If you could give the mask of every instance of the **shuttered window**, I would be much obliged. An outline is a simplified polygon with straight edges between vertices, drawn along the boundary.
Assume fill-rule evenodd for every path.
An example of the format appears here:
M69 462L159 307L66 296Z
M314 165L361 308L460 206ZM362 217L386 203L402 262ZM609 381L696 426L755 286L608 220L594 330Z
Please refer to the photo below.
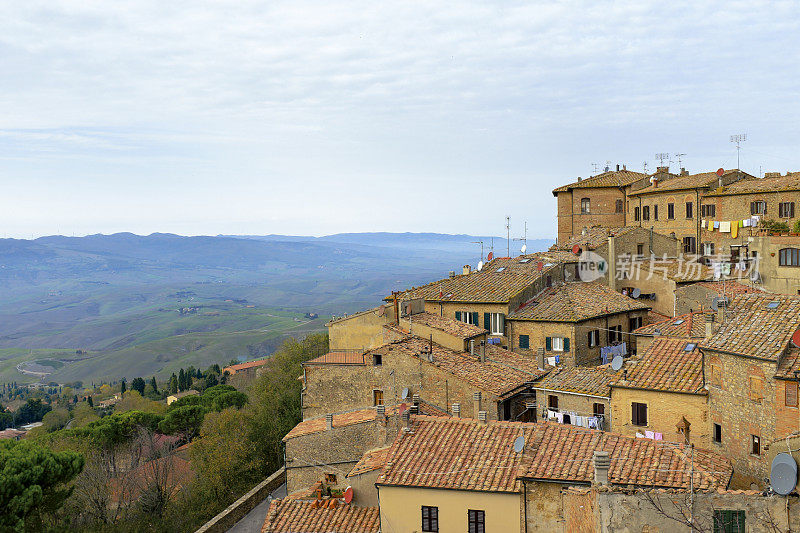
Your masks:
M528 349L529 347L529 336L527 335L519 335L519 341L518 339L519 348L524 349Z
M798 407L798 383L791 381L785 381L785 405L788 407Z
M427 533L432 532L439 532L438 519L438 507L426 506L422 506L422 531Z
M794 248L787 248L779 250L779 266L800 266L800 249Z
M504 328L505 316L501 313L486 313L489 315L490 323L484 326L491 334L496 335L504 335ZM486 317L485 315L484 319L485 321Z
M639 221L640 219L640 206L639 208L638 206L634 208L634 219L635 221Z
M644 403L632 402L631 406L632 416L631 420L633 425L640 426L647 426L647 404Z
M599 345L599 330L592 330L588 332L588 346L591 347L595 347Z
M780 202L779 205L779 217L784 218L794 218L794 212L795 202Z
M686 202L686 218L688 219L693 218L693 202Z
M468 533L485 533L485 511L481 510L468 510Z
M675 218L674 209L674 203L668 203L667 206L668 214L667 212L668 219L672 220L673 219Z
M762 214L766 214L767 206L766 201L752 201L751 204L751 215Z

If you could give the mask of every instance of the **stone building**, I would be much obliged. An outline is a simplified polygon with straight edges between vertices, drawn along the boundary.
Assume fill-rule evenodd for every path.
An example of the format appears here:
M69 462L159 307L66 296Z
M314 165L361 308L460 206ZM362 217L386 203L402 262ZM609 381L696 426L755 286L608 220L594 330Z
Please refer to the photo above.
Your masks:
M748 285L738 280L722 280L718 281L704 281L696 283L683 285L675 289L676 306L676 314L683 315L694 311L713 310L715 299L718 303L723 299L729 301L740 294L765 292L763 288Z
M758 275L755 279L755 285L768 291L778 293L796 295L800 294L800 236L796 234L788 235L761 235L748 239L743 254L758 257L757 265Z
M667 259L653 257L640 261L630 257L617 257L615 262L610 265L617 274L614 283L614 288L628 295L635 295L638 289L639 298L644 300L655 311L666 316L676 316L678 305L676 296L680 288L699 282L714 280L714 270L698 262L698 257Z
M375 484L380 473L386 462L390 446L386 446L367 451L346 476L347 484L353 489L353 504L361 506L378 506L378 496Z
M596 367L561 367L553 370L534 385L537 401L537 418L588 428L606 431L613 431L610 383L616 379L616 373L607 365Z
M708 330L709 324L706 318L713 311L696 311L673 317L668 317L664 319L652 322L634 331L640 353L645 353L657 338L672 338L688 340L692 339L697 342L710 335Z
M552 192L557 199L558 243L565 242L573 236L580 234L582 229L597 226L608 228L618 228L626 225L626 193L634 183L647 179L645 174L628 170L624 168L606 172L584 179L579 178L576 182L556 188Z
M710 449L711 443L708 419L708 391L705 385L702 357L698 349L698 339L688 339L659 337L654 339L651 345L634 359L625 362L615 381L610 384L611 394L611 415L614 422L614 432L626 435L694 445Z
M770 471L763 454L763 444L800 429L795 370L799 370L797 352L791 340L792 336L800 327L800 297L794 296L762 294L743 294L733 299L717 332L701 344L709 393L710 431L713 447L732 459L735 468L734 483L736 487L749 488L751 484L761 488L766 486Z
M681 251L678 240L673 237L654 232L653 230L635 226L628 226L617 228L608 228L600 226L582 229L579 233L554 245L551 249L576 252L591 251L599 255L607 261L611 261L609 254L611 247L613 254L635 256L641 258L653 256L676 258Z
M643 325L650 307L647 303L634 300L614 291L599 281L589 283L581 282L558 283L520 303L508 317L508 330L514 350L523 353L533 353L541 347L552 364L557 357L559 366L596 365L603 362L601 354L604 348L625 342L628 354L636 350L635 343L631 341L630 333Z
M394 339L384 326L395 321L394 310L392 306L385 304L372 309L349 315L332 319L327 324L329 339L329 349L333 352L353 352L358 351L362 352L389 342Z

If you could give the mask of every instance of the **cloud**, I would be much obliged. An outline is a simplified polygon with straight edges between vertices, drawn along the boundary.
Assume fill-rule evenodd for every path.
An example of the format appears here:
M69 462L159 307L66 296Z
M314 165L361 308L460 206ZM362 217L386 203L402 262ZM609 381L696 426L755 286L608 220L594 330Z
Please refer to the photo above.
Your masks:
M552 186L591 172L591 163L625 162L638 168L656 152L681 151L691 171L731 165L736 156L726 136L747 130L754 153L743 152L745 167L798 164L795 148L785 140L797 135L796 71L800 15L794 2L691 2L660 4L640 2L225 2L30 2L11 4L0 23L0 58L5 76L0 88L0 159L9 164L0 173L0 183L25 178L19 195L36 195L37 204L55 206L65 197L50 186L56 173L62 188L101 179L108 188L85 190L95 204L117 206L116 213L163 195L165 184L178 183L199 203L225 203L213 221L204 221L187 207L152 204L147 220L125 220L143 231L169 231L168 223L210 234L228 218L253 223L248 233L277 231L316 233L374 228L378 217L382 229L487 233L502 231L505 213L549 236L555 233ZM57 221L43 208L35 231L50 232L64 225L106 231L105 213L66 213ZM262 205L282 217L245 216L234 207L250 200L234 197L255 183L264 195ZM427 206L408 221L395 206L417 201ZM4 227L20 225L0 214ZM303 212L282 207L303 204ZM113 193L133 189L133 197Z

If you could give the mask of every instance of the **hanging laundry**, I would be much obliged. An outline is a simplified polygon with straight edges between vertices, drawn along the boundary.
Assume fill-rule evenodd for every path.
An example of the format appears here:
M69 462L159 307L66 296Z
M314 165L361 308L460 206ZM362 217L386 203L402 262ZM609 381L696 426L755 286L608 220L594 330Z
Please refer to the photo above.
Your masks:
M557 412L553 410L549 409L548 408L547 415L548 419L552 420L557 418Z
M714 221L713 224L714 229L718 229L720 226L720 222L718 221Z
M582 418L584 417L579 416L575 416L573 420L573 425L580 426L582 425Z
M751 227L751 219L745 219L742 221L743 227Z
M588 428L593 429L597 429L598 427L598 421L597 417L588 417L588 421L587 422Z
M547 359L548 365L552 366L556 366L556 357L548 357Z
M653 440L663 440L663 436L662 433L656 432L655 435L655 439Z
M731 222L729 221L724 221L720 222L720 232L723 233L730 233L731 229Z
M650 440L654 439L654 432L649 430L646 430L645 433L645 438L652 439Z
M638 432L636 434L636 438L645 438L645 435L642 434Z
M733 238L737 238L738 234L739 226L738 227L739 222L735 221L731 223L731 237Z
M741 228L743 227L743 220L736 221L738 222L738 227Z
M556 412L556 418L559 423L563 423L564 419L564 417L563 413L558 412L557 414Z

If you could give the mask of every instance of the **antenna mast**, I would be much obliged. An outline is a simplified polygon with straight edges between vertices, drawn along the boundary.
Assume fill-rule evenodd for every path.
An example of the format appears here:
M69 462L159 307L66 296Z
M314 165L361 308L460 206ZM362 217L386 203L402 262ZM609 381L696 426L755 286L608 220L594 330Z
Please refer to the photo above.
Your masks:
M484 241L480 240L482 241L473 241L470 243L479 244L480 244L481 248L481 252L480 261L483 261L484 253Z
M507 257L510 257L510 216L506 216L507 241Z
M524 234L523 238L515 238L512 240L517 241L522 241L525 247L527 247L527 221L525 221L524 224Z
M730 141L736 144L737 154L737 172L740 168L740 143L747 141L747 133L742 134L730 135Z
M663 167L664 165L664 160L668 161L669 155L668 153L658 153L654 155L657 160L658 158L660 162L660 166Z
M593 171L593 175L597 175L598 173L598 164L596 163L592 163Z
M679 168L683 168L682 165L682 157L686 155L685 153L675 153L674 156L675 157L677 158L679 164Z

